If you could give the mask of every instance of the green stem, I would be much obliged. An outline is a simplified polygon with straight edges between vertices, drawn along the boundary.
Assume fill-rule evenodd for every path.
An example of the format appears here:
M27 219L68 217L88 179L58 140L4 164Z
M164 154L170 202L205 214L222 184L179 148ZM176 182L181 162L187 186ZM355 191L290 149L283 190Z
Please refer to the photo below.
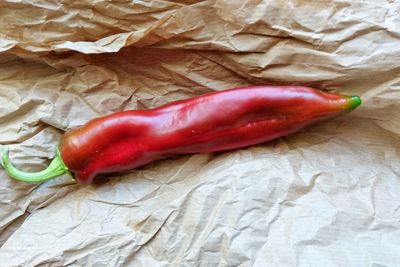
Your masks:
M1 154L0 163L1 165L9 176L16 180L24 182L33 183L40 183L49 180L66 173L70 174L68 167L64 163L61 158L60 153L58 147L56 151L56 155L48 167L44 170L37 172L30 173L19 170L11 163L9 156L9 152L7 148L0 147L0 156Z

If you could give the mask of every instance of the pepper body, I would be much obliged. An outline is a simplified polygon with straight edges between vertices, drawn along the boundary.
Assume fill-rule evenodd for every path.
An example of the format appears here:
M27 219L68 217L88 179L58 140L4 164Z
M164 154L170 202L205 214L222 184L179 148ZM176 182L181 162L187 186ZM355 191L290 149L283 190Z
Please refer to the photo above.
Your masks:
M359 98L324 92L308 87L292 86L256 86L231 89L222 91L213 92L189 99L171 103L149 110L137 110L120 112L92 120L81 127L68 131L63 135L59 146L61 159L80 184L90 184L97 175L129 170L146 164L161 158L182 154L221 151L244 147L264 142L293 133L315 122L326 119L351 111L361 103Z

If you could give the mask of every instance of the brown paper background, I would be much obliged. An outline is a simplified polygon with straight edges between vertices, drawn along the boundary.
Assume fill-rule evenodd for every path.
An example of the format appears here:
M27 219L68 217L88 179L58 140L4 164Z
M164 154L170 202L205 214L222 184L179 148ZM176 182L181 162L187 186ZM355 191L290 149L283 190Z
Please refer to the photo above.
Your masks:
M40 185L31 185L12 181L0 169L0 266L394 266L400 266L400 66L400 1L251 1L94 1L18 0L0 2L0 143L10 147L13 163L26 170L39 170L47 165L63 131L82 124L91 118L121 110L155 107L173 100L183 99L210 91L255 84L299 84L361 96L364 104L352 113L278 140L231 152L185 156L156 162L145 167L112 177L100 184L79 187L66 176Z

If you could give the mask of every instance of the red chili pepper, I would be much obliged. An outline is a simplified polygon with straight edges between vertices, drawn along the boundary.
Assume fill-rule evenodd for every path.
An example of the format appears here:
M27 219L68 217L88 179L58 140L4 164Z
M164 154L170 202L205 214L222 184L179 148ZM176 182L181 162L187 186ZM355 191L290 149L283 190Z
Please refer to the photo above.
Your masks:
M2 164L8 174L16 180L28 182L42 182L64 173L71 173L79 184L89 184L98 175L130 170L162 158L174 155L229 150L254 145L296 132L304 127L321 120L330 118L351 111L362 103L358 96L347 96L324 92L309 87L289 86L254 86L214 92L189 99L170 103L153 109L125 111L94 119L79 128L68 131L62 137L55 158L46 170L36 173L28 173L17 170L10 162L7 149L2 152Z

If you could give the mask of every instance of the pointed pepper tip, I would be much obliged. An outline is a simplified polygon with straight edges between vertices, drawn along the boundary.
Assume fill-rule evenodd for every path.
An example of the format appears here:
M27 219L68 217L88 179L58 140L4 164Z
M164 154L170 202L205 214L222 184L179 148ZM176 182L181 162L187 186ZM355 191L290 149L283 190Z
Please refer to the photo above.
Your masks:
M362 101L360 97L358 96L349 96L347 103L346 101L347 106L347 110L350 111L354 110L355 109L359 106L361 105Z

